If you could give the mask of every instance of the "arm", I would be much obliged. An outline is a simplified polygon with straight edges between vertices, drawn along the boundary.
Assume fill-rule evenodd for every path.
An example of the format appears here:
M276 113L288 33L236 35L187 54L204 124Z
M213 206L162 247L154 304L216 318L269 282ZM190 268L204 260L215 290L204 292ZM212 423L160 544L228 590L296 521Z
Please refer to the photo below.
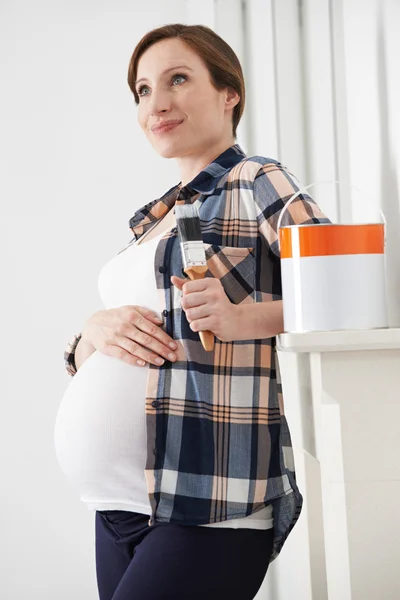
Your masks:
M284 331L283 316L283 303L281 299L280 301L261 302L259 303L235 305L236 313L236 326L232 335L232 341L255 339L261 339L274 337Z
M289 199L299 189L287 171L280 165L268 163L261 167L254 182L254 197L259 235L263 240L264 249L259 255L260 269L265 275L261 280L261 287L264 280L272 280L272 289L261 289L257 292L269 300L236 304L229 300L219 279L214 277L208 277L198 280L189 281L173 275L170 281L183 292L181 304L192 331L210 330L222 341L233 341L271 338L284 331L283 318L283 309L277 224L280 213ZM308 195L300 194L289 206L282 219L284 225L315 223L330 223L329 219L322 213L316 204Z
M287 202L300 188L295 182L294 176L281 164L276 165L268 163L261 167L255 179L253 194L257 210L257 220L259 233L264 240L270 252L270 258L280 260L280 253L278 239L277 223L281 212ZM331 223L330 219L322 212L314 200L308 194L302 193L289 206L282 217L281 227L293 225L308 224Z
M299 189L289 172L283 166L269 165L264 165L257 176L254 185L254 197L258 210L258 218L259 231L270 251L270 257L275 261L280 261L280 255L278 239L277 222L281 211L292 195L296 193ZM243 304L236 306L236 323L233 340L259 339L273 337L284 331L283 314L283 300L278 300L249 304ZM330 221L322 212L311 197L306 194L301 194L289 206L282 219L282 226L287 225L314 223L329 223Z
M75 350L75 362L76 368L78 371L83 362L91 355L96 351L96 348L89 342L81 338Z
M278 334L283 332L283 305L282 300L251 303L234 304L229 300L219 279L215 278L206 278L191 281L171 275L171 282L183 292L181 305L190 324L191 331L211 330L222 341L229 342L243 340L250 340L274 337Z

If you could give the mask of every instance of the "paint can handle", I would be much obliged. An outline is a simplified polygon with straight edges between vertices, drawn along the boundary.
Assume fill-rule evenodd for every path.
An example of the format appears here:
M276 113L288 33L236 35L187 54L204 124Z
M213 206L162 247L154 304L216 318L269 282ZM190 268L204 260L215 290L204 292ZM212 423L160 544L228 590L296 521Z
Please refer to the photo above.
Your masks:
M356 190L368 197L372 200L372 198L361 189L353 185L344 184L339 181L335 180L330 180L326 181L318 181L305 186L300 189L294 194L291 197L285 205L280 214L278 220L277 224L278 246L280 252L280 229L283 216L290 204L294 200L301 194L306 190L316 185L329 183L330 184L335 183L340 185L344 185L349 188ZM384 214L382 210L383 209L379 209L380 214L384 227L384 243L386 249L386 232L387 222Z

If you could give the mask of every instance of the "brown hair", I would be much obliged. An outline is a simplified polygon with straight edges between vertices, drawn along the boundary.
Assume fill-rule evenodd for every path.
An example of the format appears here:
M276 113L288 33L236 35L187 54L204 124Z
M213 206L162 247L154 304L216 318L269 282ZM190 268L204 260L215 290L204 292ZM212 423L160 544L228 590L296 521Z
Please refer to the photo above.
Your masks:
M203 25L170 24L149 31L138 43L131 57L128 70L128 84L135 98L135 102L139 105L139 97L136 91L135 84L139 59L148 48L159 41L171 38L179 38L187 44L203 61L208 69L212 83L218 91L226 87L231 87L239 94L240 100L233 110L232 120L233 138L237 137L236 130L243 113L245 102L245 84L242 69L238 57L230 46L218 35L211 29Z

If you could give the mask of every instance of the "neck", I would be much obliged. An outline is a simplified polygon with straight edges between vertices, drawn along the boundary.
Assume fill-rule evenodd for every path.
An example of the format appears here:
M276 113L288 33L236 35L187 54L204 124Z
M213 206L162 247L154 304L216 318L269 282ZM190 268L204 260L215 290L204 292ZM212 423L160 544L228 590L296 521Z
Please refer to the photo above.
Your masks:
M235 139L231 138L228 139L224 139L210 147L200 154L193 153L177 158L177 160L181 175L181 186L183 187L191 181L209 164L216 158L235 143Z

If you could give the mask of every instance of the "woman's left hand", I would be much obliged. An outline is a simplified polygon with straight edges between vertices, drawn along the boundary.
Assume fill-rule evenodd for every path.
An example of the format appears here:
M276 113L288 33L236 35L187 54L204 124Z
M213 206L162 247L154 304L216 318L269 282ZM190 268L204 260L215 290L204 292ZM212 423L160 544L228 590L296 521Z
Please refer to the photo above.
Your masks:
M221 283L217 278L209 277L197 280L189 280L175 276L171 276L171 281L183 294L181 301L182 310L184 310L191 329L196 332L206 330L210 331L220 340L224 342L233 341L239 326L239 306L231 303Z

